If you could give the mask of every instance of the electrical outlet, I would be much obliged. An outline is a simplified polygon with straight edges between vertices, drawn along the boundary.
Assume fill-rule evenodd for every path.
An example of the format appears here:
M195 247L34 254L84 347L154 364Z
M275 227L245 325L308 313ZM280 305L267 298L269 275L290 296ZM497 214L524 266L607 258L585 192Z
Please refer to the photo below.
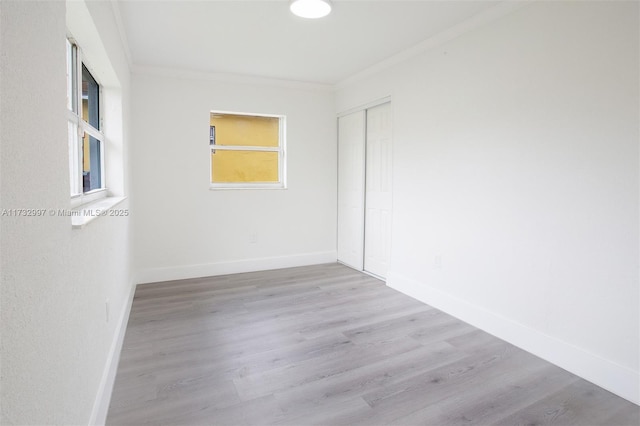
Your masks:
M251 233L249 237L249 243L254 244L258 243L257 242L257 234L255 233Z
M442 255L440 254L438 254L434 256L434 261L433 265L434 269L442 269Z
M105 302L105 314L106 322L109 323L110 317L110 311L109 300L108 298Z

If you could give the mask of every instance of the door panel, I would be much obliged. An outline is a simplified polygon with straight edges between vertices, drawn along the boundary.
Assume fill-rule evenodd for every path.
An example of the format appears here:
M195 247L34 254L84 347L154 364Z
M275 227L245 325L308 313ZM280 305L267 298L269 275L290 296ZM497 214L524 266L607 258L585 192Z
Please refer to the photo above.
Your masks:
M383 278L387 275L390 253L392 198L392 175L391 171L392 163L391 113L390 102L367 110L366 121L366 172L364 258L364 270Z
M338 256L338 260L358 270L363 270L364 248L364 224L365 140L365 111L361 111L338 118L338 124Z

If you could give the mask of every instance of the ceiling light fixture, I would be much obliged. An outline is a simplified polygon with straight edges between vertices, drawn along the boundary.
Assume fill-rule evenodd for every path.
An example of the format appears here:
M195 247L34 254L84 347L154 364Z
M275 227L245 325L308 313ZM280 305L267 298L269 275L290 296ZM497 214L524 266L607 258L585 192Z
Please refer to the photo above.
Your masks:
M328 15L331 11L332 7L328 0L293 0L290 5L290 9L292 13L300 17L311 19L321 18Z

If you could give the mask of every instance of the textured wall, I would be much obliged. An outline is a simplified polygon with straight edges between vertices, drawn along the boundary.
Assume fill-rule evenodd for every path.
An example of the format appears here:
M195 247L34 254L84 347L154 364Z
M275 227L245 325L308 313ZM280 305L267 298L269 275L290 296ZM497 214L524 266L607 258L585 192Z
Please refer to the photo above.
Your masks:
M116 334L116 320L124 308L130 289L128 220L121 218L99 218L80 231L72 229L69 217L48 214L50 210L70 209L66 114L65 3L57 1L29 2L3 0L0 25L2 36L0 72L2 76L0 105L1 175L1 209L46 209L42 217L2 216L0 224L1 238L1 351L0 424L85 424L89 422L109 352ZM111 320L107 322L104 303L110 299Z

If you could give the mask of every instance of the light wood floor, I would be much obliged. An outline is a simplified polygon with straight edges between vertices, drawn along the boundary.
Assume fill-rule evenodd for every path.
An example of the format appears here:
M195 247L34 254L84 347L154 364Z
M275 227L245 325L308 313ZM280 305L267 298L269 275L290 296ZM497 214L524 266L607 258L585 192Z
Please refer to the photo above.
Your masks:
M439 311L386 287L382 282L338 264L324 265L137 286L107 421L108 424L221 425L539 425L639 425L640 407Z

